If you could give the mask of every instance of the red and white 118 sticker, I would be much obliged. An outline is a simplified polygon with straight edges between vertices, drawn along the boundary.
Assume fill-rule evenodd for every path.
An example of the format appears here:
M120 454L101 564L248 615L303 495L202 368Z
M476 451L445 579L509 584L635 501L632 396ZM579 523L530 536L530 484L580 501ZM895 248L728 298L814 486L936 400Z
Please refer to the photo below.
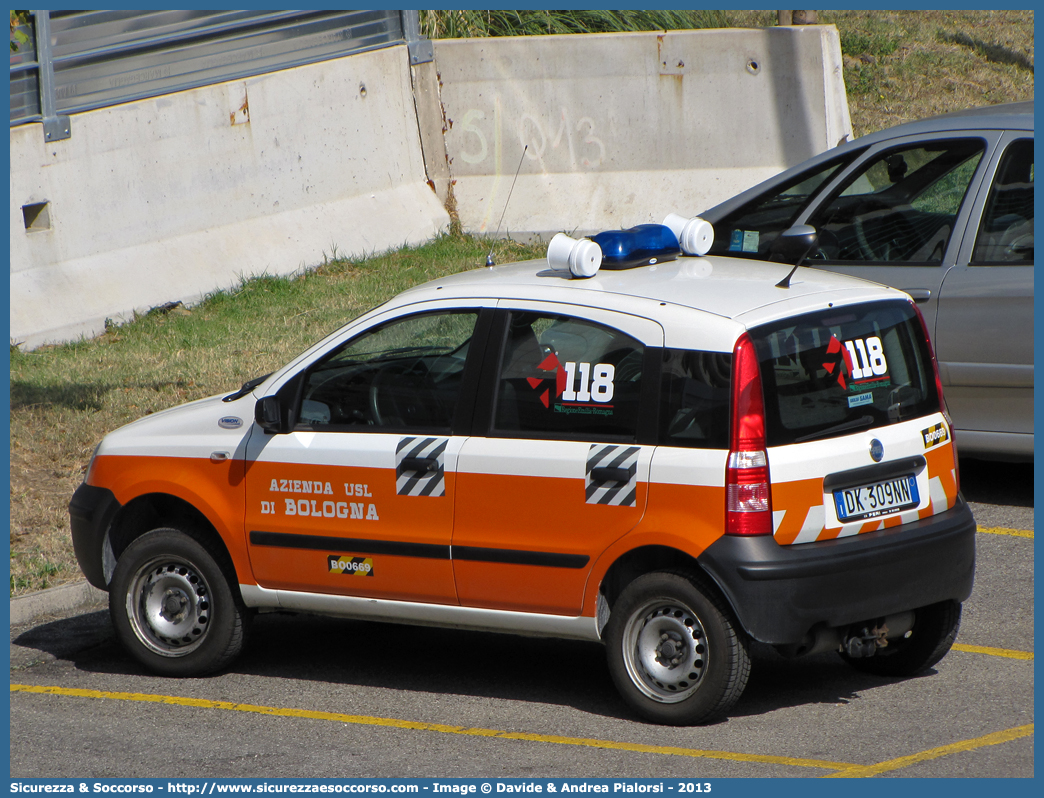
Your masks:
M842 343L833 335L827 345L827 358L823 365L828 372L834 374L836 369L837 380L843 389L847 389L845 374L846 370L853 383L884 378L888 371L887 362L879 336L851 339ZM843 359L845 369L837 368Z

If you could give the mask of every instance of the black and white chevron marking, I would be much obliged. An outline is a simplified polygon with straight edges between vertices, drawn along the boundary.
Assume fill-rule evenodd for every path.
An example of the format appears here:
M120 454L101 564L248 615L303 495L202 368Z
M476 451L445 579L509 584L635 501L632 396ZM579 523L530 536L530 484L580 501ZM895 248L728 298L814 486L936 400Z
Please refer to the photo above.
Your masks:
M431 437L403 437L398 443L396 451L396 493L400 495L441 497L445 495L444 456L448 439ZM433 470L413 470L406 468L404 463L406 459L431 461L438 466Z
M630 507L636 506L637 471L637 463L640 447L631 447L603 444L592 444L589 449L586 468L586 503ZM624 469L628 475L627 481L599 481L594 479L593 471L598 468Z

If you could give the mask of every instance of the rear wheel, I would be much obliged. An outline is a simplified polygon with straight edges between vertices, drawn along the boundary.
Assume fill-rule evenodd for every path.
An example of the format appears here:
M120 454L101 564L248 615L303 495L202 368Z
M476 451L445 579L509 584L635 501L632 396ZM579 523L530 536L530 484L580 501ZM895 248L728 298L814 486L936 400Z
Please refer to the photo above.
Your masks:
M110 614L119 639L126 649L150 670L165 676L195 676L213 672L228 664L238 655L245 641L249 615L219 562L221 557L211 551L207 544L177 529L163 528L149 532L134 540L120 556L109 589Z
M947 601L916 610L914 624L908 636L889 640L887 646L878 650L873 656L864 658L852 657L842 652L840 656L855 669L875 675L894 677L913 676L931 667L941 660L951 648L959 630L961 614L961 604L955 601Z
M749 677L750 663L744 633L737 628L724 604L709 589L703 589L688 575L669 572L655 572L638 577L626 587L613 607L605 637L611 675L624 700L640 715L654 722L672 725L687 725L707 722L726 713L740 697Z

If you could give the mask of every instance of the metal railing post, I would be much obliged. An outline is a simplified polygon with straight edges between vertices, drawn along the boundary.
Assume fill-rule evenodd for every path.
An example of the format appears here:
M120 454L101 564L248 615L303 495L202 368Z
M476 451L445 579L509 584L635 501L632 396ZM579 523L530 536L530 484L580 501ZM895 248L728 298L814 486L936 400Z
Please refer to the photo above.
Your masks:
M433 61L434 59L433 45L430 39L422 37L420 33L418 10L404 10L400 12L402 22L404 38L407 43L411 66L415 66Z
M35 10L33 12L35 22L37 58L39 73L40 106L45 140L49 142L71 138L71 123L68 115L58 115L56 104L56 94L50 32L50 12L46 10Z

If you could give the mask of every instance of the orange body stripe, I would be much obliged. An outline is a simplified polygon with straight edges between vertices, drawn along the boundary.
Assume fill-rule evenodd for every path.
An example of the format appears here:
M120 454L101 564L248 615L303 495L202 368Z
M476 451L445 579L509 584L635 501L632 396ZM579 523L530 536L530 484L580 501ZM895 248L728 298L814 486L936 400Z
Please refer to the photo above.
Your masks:
M814 506L823 505L823 482L822 478L781 482L773 481L771 487L772 508L775 513L781 510L786 511L775 534L776 541L783 545L792 544L800 532L810 509Z

